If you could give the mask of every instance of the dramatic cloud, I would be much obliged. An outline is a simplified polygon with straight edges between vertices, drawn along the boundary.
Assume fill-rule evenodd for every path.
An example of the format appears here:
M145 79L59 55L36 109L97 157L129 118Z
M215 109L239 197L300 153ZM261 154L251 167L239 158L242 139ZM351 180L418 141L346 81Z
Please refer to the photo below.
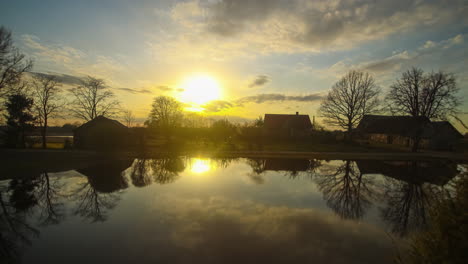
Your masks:
M322 95L320 94L315 94L292 96L282 94L278 94L273 93L269 94L259 94L257 95L244 97L239 99L237 102L241 104L246 103L262 103L274 101L290 101L309 102L318 101L322 99Z
M253 80L252 80L248 86L250 88L252 88L258 86L262 86L266 84L266 83L270 81L269 77L266 75L259 75Z
M218 112L229 109L235 106L236 105L232 103L227 101L221 100L214 100L202 106L205 110L207 112Z

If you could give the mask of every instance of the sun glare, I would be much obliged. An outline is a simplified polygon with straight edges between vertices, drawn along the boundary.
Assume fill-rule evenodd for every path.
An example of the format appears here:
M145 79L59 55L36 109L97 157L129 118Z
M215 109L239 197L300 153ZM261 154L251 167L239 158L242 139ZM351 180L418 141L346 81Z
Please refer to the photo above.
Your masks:
M211 169L211 165L209 160L201 159L194 159L192 164L191 165L191 172L199 174L204 173L210 170Z
M215 79L210 76L206 75L198 75L187 78L182 84L181 87L184 90L181 95L181 99L183 102L201 105L213 100L219 99L221 95L221 89L218 83Z

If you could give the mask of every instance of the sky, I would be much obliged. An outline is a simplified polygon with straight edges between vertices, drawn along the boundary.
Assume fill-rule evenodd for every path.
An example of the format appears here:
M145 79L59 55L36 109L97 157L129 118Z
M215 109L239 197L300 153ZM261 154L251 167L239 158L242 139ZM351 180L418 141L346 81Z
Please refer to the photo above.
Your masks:
M371 0L264 0L260 1L236 0L138 1L109 0L55 1L0 0L0 24L13 31L16 46L35 62L33 71L60 75L67 85L76 85L76 79L88 75L104 79L125 107L132 110L139 120L144 120L150 111L152 99L156 96L167 95L183 100L185 84L197 76L208 76L219 85L219 95L201 106L205 115L231 118L239 120L255 118L266 113L301 113L316 116L321 99L338 79L350 70L364 70L372 74L385 95L392 83L406 70L414 66L430 72L441 70L455 74L462 99L468 98L468 38L468 3L462 0L440 1L408 0L381 1ZM464 100L461 110L468 113L468 100ZM460 116L468 123L468 115Z

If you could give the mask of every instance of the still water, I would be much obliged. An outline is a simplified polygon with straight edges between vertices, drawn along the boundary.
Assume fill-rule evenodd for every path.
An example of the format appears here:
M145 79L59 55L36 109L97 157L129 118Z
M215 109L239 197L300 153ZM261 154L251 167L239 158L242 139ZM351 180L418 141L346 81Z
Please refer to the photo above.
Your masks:
M391 263L397 250L404 250L405 238L413 231L424 227L429 220L427 213L432 201L444 192L450 191L450 183L467 167L448 161L427 162L405 161L361 161L280 159L222 159L175 157L156 159L101 160L82 164L66 171L37 173L21 177L12 175L10 180L0 181L0 250L3 260L24 263L315 263Z

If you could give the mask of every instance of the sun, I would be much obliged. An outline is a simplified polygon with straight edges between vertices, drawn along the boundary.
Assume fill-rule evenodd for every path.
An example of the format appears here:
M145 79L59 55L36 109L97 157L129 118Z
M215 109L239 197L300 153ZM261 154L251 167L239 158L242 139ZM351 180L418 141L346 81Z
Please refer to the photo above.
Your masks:
M218 100L221 96L221 89L219 83L212 77L208 75L195 75L188 78L182 83L181 88L184 90L181 95L181 101L187 103L196 104L199 106L213 100Z

